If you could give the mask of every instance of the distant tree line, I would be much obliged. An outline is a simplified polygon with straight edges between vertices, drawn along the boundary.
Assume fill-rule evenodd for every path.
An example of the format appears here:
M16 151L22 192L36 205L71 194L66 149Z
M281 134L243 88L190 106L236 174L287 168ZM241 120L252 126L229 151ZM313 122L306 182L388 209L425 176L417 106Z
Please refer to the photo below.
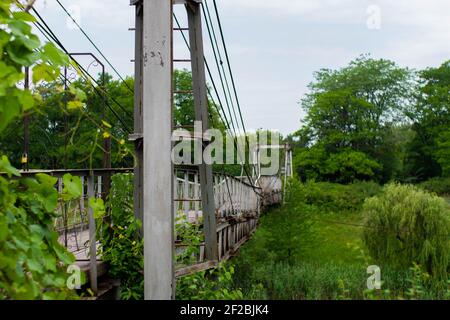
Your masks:
M367 55L362 55L340 70L323 69L315 73L315 79L309 86L310 91L301 102L301 108L305 111L306 115L299 130L288 138L296 148L294 160L297 174L303 180L329 181L343 183L348 183L358 180L373 180L383 183L393 180L405 182L420 182L433 177L448 176L450 171L450 60L437 67L420 71L399 67L395 62L383 59L374 59Z

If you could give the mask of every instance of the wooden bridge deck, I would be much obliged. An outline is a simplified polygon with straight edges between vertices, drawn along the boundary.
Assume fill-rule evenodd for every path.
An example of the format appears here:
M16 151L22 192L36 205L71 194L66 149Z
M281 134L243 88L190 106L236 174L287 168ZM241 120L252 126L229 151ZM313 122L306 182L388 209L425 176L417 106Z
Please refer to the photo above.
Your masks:
M216 228L218 252L218 261L208 261L205 256L205 243L200 246L200 252L197 261L194 265L176 267L175 276L180 277L199 271L215 267L219 261L226 261L236 254L241 246L250 239L258 224L260 211L264 206L281 202L282 188L281 180L277 177L268 177L261 179L261 186L255 187L244 181L235 177L216 173L214 177L214 199L217 224ZM114 169L110 170L39 170L24 172L24 176L33 176L38 173L44 173L58 177L57 190L62 193L63 187L62 176L67 173L81 177L83 185L83 193L79 204L74 206L71 221L77 221L70 225L63 219L68 216L62 214L59 221L54 221L60 234L59 241L71 252L75 255L78 265L86 274L91 286L98 295L100 288L96 282L107 274L107 265L102 261L101 256L97 254L100 243L95 240L95 246L91 241L91 237L95 236L96 224L87 205L88 197L102 197L103 181L104 174L131 172L131 169ZM201 190L198 173L194 168L176 168L174 186L174 219L181 218L192 224L202 223L203 218L202 205L200 198ZM183 250L183 243L175 242L175 246L179 252ZM90 251L96 251L95 258L91 258ZM85 190L90 190L90 194L86 194ZM259 190L256 194L255 188Z

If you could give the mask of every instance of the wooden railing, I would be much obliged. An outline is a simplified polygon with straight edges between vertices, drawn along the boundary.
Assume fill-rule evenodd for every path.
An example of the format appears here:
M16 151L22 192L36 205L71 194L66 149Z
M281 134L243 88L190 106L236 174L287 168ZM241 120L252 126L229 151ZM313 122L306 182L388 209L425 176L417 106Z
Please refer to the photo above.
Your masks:
M44 173L58 178L57 189L61 193L64 187L63 176L68 173L75 176L79 176L83 185L82 197L78 200L65 204L61 202L58 209L61 214L55 221L55 229L59 234L59 241L71 252L76 256L77 262L88 275L92 290L97 293L97 278L106 273L106 268L101 261L101 256L97 255L99 244L96 238L97 227L93 214L88 205L88 199L92 197L106 197L104 183L105 177L120 173L132 173L134 169L99 169L97 170L36 170L20 172L23 177L34 176L39 173ZM280 193L278 189L272 191L253 186L244 180L224 174L214 173L214 193L217 223L217 233L219 261L227 260L246 242L257 227L260 211L263 205L281 200L277 197L267 198L268 193L272 195ZM192 224L202 224L201 188L197 169L193 167L176 167L174 174L174 215L176 219L183 217ZM215 262L205 261L204 245L200 245L197 261L193 266L186 266L176 271L176 276L181 276L202 269L213 267ZM184 244L178 241L175 245L178 250L182 250Z

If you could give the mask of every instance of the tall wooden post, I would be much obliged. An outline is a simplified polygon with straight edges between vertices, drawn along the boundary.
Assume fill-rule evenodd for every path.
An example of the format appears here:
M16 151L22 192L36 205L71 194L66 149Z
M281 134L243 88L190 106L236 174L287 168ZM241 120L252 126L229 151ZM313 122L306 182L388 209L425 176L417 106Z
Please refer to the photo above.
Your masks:
M95 295L99 294L98 293L97 276L97 259L96 236L96 226L93 209L90 206L88 211L89 223L89 232L90 252L89 250L90 256L90 282L91 288ZM91 171L88 177L87 186L88 199L95 198L94 177Z
M143 60L143 5L142 0L131 0L131 5L135 5L135 70L134 97L134 134L129 138L135 143L135 155L136 157L134 171L134 210L135 216L138 220L143 221L143 143L142 139L143 135L143 125L142 84L143 80L142 76ZM141 236L142 234L142 230L140 230Z
M172 106L172 1L166 0L143 0L143 91L143 197L144 274L145 300L167 300L173 298L174 284L174 267L173 263L174 249L173 185L173 165L171 160Z
M186 5L188 16L189 32L193 83L193 87L195 110L195 117L196 121L201 121L203 130L209 129L208 107L207 92L205 72L203 42L202 31L201 10L200 5L201 1L197 0L187 0ZM210 261L218 261L218 254L215 207L214 202L213 182L212 166L205 164L203 160L199 167L203 214L204 220L205 242L206 242L205 255L206 259ZM202 138L201 142L203 151L206 146Z

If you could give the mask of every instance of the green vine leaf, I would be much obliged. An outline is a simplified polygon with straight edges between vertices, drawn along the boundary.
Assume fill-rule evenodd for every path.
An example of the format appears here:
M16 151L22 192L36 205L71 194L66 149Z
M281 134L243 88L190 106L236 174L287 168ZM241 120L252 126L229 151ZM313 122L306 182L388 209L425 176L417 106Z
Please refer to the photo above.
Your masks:
M48 43L44 45L43 49L43 53L48 62L55 65L66 66L69 64L69 57L65 54L59 50L51 43Z
M14 176L20 176L20 174L19 170L18 170L12 166L8 158L4 155L2 155L0 161L0 171L5 172L9 177Z
M104 203L103 199L99 198L98 199L93 197L89 199L89 206L93 211L94 218L97 219L101 218L104 216L106 212Z
M64 186L62 194L63 199L67 201L68 200L72 200L80 198L82 195L82 185L80 177L74 176L70 174L65 174L63 177L63 182Z
M56 68L46 64L38 64L33 68L33 72L32 79L33 83L38 83L41 81L45 81L49 82L55 80L60 75L60 71L59 68Z

